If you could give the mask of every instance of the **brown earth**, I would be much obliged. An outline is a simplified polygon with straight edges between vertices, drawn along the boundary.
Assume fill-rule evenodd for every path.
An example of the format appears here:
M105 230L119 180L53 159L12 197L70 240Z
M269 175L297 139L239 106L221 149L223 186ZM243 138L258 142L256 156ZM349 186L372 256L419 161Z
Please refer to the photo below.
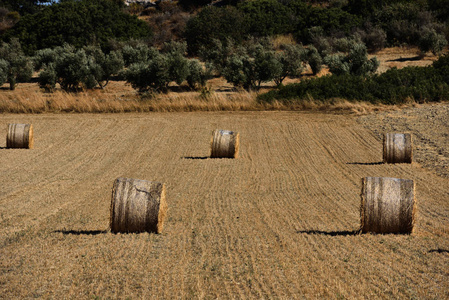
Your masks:
M0 140L0 299L48 298L53 299L213 299L217 298L260 299L449 299L449 184L447 176L448 114L447 103L372 114L363 117L313 112L213 112L129 114L0 114L0 124L29 123L34 125L35 149L5 149L5 140ZM411 235L391 235L358 234L361 177L380 176L415 179L418 211L414 231ZM167 188L168 216L162 234L113 234L109 232L109 207L113 180L120 176L165 182ZM382 163L382 130L409 130L414 134L417 161L412 164L387 165ZM210 159L209 144L212 130L218 128L240 132L240 159ZM427 159L426 152L442 160Z

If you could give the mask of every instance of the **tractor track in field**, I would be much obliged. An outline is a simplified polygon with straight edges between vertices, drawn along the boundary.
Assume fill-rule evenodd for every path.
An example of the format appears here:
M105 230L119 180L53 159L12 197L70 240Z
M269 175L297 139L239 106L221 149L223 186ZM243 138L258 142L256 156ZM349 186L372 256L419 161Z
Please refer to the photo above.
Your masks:
M220 112L121 114L0 115L1 123L32 123L34 127L35 150L5 149L0 139L0 299L50 298L89 299L95 298L178 299L314 299L449 298L449 186L446 159L448 114L447 105L439 104L359 116L306 112ZM415 179L418 211L414 232L410 235L391 235L358 234L361 179L367 175ZM165 182L167 190L168 214L162 234L111 234L108 230L112 183L117 176ZM390 130L410 130L414 135L416 163L410 164L389 165L382 163L382 132ZM210 159L210 140L213 129L226 129L240 132L240 153L238 159Z

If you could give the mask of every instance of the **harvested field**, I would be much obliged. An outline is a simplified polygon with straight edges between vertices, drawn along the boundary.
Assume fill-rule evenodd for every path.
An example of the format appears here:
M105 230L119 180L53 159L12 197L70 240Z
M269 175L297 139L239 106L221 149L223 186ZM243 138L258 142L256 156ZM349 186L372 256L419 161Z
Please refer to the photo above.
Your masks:
M439 163L423 166L425 157L419 149L414 164L382 164L382 132L387 129L415 131L428 126L413 142L420 148L425 138L446 149L449 143L443 123L448 124L447 103L363 116L299 112L213 112L126 114L43 114L39 115L1 114L0 119L5 135L7 123L29 123L34 125L34 149L5 149L5 138L0 139L0 299L42 298L65 299L226 299L230 298L321 299L449 299L449 181L442 173ZM417 212L412 235L394 235L358 234L361 178L368 176L413 179L416 185ZM113 234L108 231L112 184L117 177L127 177L165 183L168 209L162 234ZM239 159L210 159L210 132L217 128L226 128L240 133ZM426 109L439 117L425 119Z

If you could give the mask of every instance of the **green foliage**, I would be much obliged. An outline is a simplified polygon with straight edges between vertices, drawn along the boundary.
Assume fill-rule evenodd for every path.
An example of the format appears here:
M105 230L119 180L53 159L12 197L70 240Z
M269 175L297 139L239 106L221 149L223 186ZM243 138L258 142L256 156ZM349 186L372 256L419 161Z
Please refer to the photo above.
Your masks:
M185 34L184 33L188 46L188 50L190 54L197 54L201 47L207 48L208 49L213 47L215 39L220 40L223 44L230 38L238 43L242 42L247 32L246 28L247 26L242 12L233 7L218 8L213 6L209 6L200 11L200 13L196 16L191 18L186 25Z
M270 81L279 76L282 71L282 63L278 60L274 51L265 47L261 44L257 43L258 44L251 44L230 56L223 71L223 75L227 81L238 87L242 87L246 89L258 89L262 82Z
M259 0L257 1L246 1L239 5L238 8L243 14L245 18L245 22L248 26L247 30L250 35L259 37L285 33L290 32L294 29L292 21L292 11L286 6L279 1L275 0Z
M307 53L307 61L312 70L313 75L316 75L321 71L323 63L323 60L317 49L313 46L309 46Z
M307 51L302 46L296 45L283 45L284 50L282 52L276 53L276 58L281 66L281 70L274 76L274 80L277 85L281 85L284 79L288 77L295 77L300 76L304 69L304 65L307 58Z
M33 70L33 65L31 59L23 54L20 42L16 39L12 39L10 43L4 43L0 48L0 56L3 60L7 62L7 68L5 63L3 63L3 71L6 67L6 80L10 85L10 89L14 90L18 82L26 82L31 78ZM3 77L4 75L0 76Z
M39 75L39 84L40 88L44 89L45 91L50 92L54 91L56 84L57 77L55 69L53 64L51 63L48 65L44 65L42 66L42 70Z
M203 88L205 87L207 82L211 77L211 69L212 67L208 65L205 68L200 61L196 59L190 59L188 62L188 75L186 79L188 84L191 89L198 89Z
M127 40L132 39L147 38L151 36L151 31L148 25L144 22L137 19L137 17L126 14L122 12L120 6L113 1L103 0L66 0L44 8L36 14L23 16L16 25L6 33L6 39L13 37L19 38L24 46L24 50L29 56L36 50L61 46L65 43L73 44L77 49L90 44L98 44L104 49L107 47L109 39L114 38L118 40Z
M40 66L35 69L42 69L39 75L39 81L40 87L48 91L54 90L56 83L60 84L61 88L67 91L76 91L84 89L91 89L97 86L104 88L107 84L112 76L120 71L124 65L121 53L113 51L106 55L102 51L98 46L88 46L81 49L77 50L72 46L66 44L64 47L57 47L53 49L44 49L37 52L34 60Z
M139 42L136 46L126 45L124 46L121 51L124 61L124 66L128 67L133 64L138 63L147 63L158 54L158 50L156 48L150 47Z
M137 90L141 93L145 92L149 90L158 91L166 91L168 86L171 81L169 71L169 62L166 56L162 54L158 53L147 63L138 63L132 64L129 68L124 71L122 75L127 82L131 83L132 87Z
M199 51L199 55L203 61L207 62L211 64L217 76L221 76L222 72L226 65L228 57L230 57L235 51L235 47L234 43L231 39L227 39L225 43L222 43L219 39L214 39L212 42L211 47L207 48L202 46Z
M46 3L50 3L53 1L49 0L2 0L0 6L4 7L12 11L17 11L21 15L32 14L37 12L42 8L42 4Z
M368 59L368 55L366 46L362 43L357 43L352 46L347 56L340 54L329 55L325 58L325 62L329 67L330 73L337 75L350 74L360 76L365 76L374 73L377 69L380 63L376 58Z
M430 51L434 54L437 55L441 53L444 48L448 43L446 39L443 34L439 34L434 30L436 29L428 28L423 28L420 32L420 37L418 43L419 49L424 53Z
M7 81L8 77L8 71L9 65L8 61L5 60L0 58L0 86L4 84Z
M208 5L209 4L213 1L211 0L178 0L178 4L184 9L186 10L190 10L196 8L197 8Z
M341 98L349 100L354 100L369 101L374 103L395 104L403 103L411 99L418 102L433 101L441 101L449 98L449 59L445 57L428 67L407 67L399 70L395 68L391 69L384 73L367 77L348 74L327 76L303 81L297 84L292 84L267 93L259 96L259 100L269 102L276 100L287 102L298 101L306 99L313 99L324 102L328 102L336 98Z

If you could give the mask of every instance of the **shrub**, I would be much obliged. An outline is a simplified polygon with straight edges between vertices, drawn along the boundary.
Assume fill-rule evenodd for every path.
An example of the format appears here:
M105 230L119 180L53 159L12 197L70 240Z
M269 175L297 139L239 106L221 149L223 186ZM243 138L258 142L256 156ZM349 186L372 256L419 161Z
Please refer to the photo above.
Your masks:
M309 46L307 53L307 61L309 65L311 68L313 75L316 75L321 71L323 63L323 60L317 49L313 46Z
M418 43L419 48L422 53L424 53L430 51L435 55L437 55L441 53L444 48L447 44L447 41L443 34L439 34L433 29L428 28L424 27L420 32L420 37Z
M347 74L351 74L359 76L365 76L374 73L377 69L379 65L377 58L368 59L367 48L363 43L357 43L352 46L347 56L340 54L330 55L325 58L325 62L329 67L330 73L337 75Z
M54 91L56 84L57 77L55 69L53 64L48 64L50 65L46 65L42 66L42 70L39 75L39 84L40 88L44 89L45 91L50 92Z
M400 70L393 68L382 74L365 77L349 74L337 75L333 75L301 81L300 83L288 85L261 95L257 98L261 101L265 101L270 102L274 100L289 102L299 101L310 98L324 102L328 102L335 98L341 98L349 100L356 100L369 101L374 103L395 104L399 104L412 99L418 102L433 101L441 101L449 98L449 59L444 57L432 66L426 67L407 67Z

